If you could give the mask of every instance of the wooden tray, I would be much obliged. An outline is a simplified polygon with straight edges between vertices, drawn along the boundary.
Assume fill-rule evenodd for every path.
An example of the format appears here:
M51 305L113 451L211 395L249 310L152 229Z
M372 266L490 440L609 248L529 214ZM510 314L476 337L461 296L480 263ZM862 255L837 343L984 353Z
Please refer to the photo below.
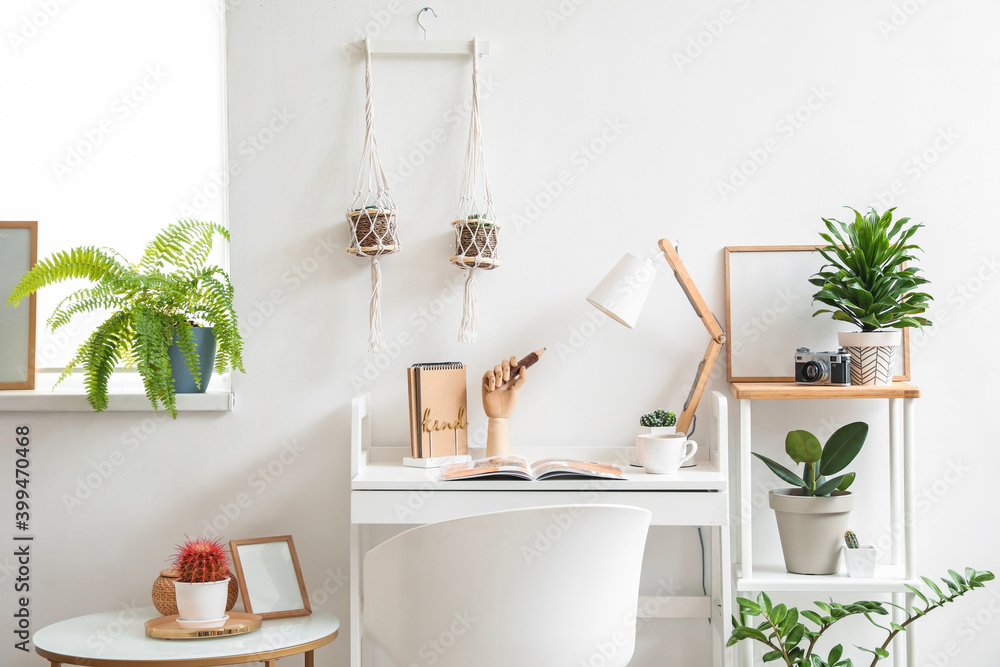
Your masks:
M258 615L231 611L225 623L216 627L198 628L182 627L177 621L178 615L165 616L152 619L145 623L145 634L151 638L172 639L201 639L243 634L255 631L261 628L262 617Z

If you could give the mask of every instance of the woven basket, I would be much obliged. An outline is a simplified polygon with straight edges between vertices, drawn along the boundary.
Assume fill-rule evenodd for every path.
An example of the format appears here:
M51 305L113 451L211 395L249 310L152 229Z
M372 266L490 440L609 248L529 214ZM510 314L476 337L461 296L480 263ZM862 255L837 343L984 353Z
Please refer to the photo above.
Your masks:
M361 210L348 212L347 217L352 233L352 244L347 250L354 254L368 256L376 256L386 254L391 254L399 250L395 210L376 208L366 208Z
M174 582L180 576L176 569L169 569L161 570L159 577L155 580L152 589L152 601L158 612L165 616L178 615ZM230 570L229 574L228 595L226 607L226 611L230 611L234 607L238 597L239 589L235 575Z
M456 220L452 223L456 228L456 256L452 259L455 263L484 268L494 268L500 266L497 256L498 230L503 226L491 221L477 221Z

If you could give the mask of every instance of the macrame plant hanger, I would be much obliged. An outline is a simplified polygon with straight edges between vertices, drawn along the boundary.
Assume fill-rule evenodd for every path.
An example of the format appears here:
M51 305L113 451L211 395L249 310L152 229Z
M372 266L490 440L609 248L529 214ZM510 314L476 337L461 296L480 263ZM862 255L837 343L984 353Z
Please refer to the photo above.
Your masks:
M478 269L489 270L501 267L497 251L497 238L501 225L497 223L484 154L484 144L480 116L478 53L478 44L474 38L473 45L472 109L468 144L459 207L458 219L452 223L456 233L456 254L449 260L469 273L465 286L463 313L459 337L460 342L471 343L476 340L479 318L478 286L476 282L476 273Z
M369 304L370 330L368 345L369 352L375 352L383 349L385 345L381 316L381 298L382 278L378 257L400 251L396 221L396 206L389 192L387 180L380 161L374 126L374 98L370 39L365 38L366 71L365 139L355 193L347 215L351 236L350 246L346 250L357 257L371 257L371 277L372 291Z

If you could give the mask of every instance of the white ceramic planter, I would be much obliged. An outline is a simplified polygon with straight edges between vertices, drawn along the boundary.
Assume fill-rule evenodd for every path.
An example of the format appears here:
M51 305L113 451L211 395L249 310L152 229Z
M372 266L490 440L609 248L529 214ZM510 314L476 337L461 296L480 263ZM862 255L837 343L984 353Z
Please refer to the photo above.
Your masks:
M898 330L867 332L838 332L839 344L851 354L851 385L888 385L892 382L896 351L902 340L902 331Z
M874 546L865 545L853 550L843 546L843 552L847 563L849 576L853 578L872 578L874 575L875 564L877 556L876 551Z
M225 616L228 594L228 586L229 578L220 581L203 583L174 582L179 619L192 622L200 622L221 621Z
M772 490L769 494L769 505L775 512L786 568L790 572L798 574L833 574L839 571L841 549L843 536L849 525L850 513L855 505L855 497L849 491L835 491L831 497L813 497L802 495L801 488Z
M662 427L650 427L640 426L638 430L639 435L651 434L656 435L676 434L676 426Z

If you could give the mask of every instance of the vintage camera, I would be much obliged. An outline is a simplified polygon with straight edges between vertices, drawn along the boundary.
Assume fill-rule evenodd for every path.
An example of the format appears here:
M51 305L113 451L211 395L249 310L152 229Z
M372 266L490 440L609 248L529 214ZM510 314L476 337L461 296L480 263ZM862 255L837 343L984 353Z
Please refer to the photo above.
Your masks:
M850 354L843 347L835 351L812 352L809 348L801 347L796 349L795 358L795 382L800 384L835 385L851 385L850 366Z

